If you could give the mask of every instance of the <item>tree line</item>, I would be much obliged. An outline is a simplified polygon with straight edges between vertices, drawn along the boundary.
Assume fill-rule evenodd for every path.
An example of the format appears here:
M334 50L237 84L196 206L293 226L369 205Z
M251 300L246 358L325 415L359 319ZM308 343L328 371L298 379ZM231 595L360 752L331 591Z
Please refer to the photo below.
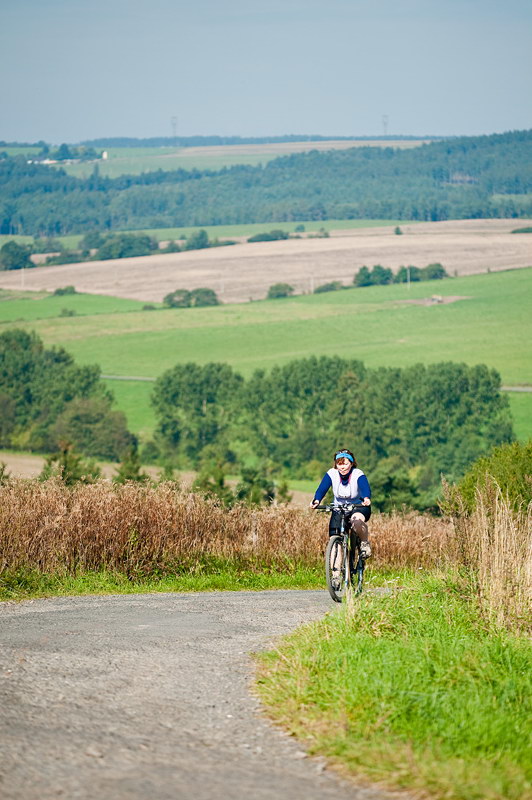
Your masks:
M425 366L420 364L405 368L367 368L362 362L338 357L312 357L291 362L270 372L258 371L247 381L227 364L181 364L166 372L156 381L152 401L158 418L157 435L145 454L184 466L203 464L203 473L220 477L220 469L233 470L236 463L257 466L267 475L273 472L294 479L318 479L328 466L333 449L346 445L354 450L374 489L377 508L385 509L402 503L419 508L434 507L444 474L449 481L460 478L471 463L497 445L514 439L508 399L500 393L500 375L482 364L473 367L449 362Z
M532 131L518 131L503 134L438 141L408 150L362 147L339 151L301 153L275 159L264 166L235 166L217 171L184 170L162 171L110 178L100 176L96 167L92 175L85 179L70 177L62 169L27 163L25 157L3 158L0 162L0 233L51 236L69 233L150 228L309 220L374 218L416 220L442 220L456 218L531 216L532 212Z

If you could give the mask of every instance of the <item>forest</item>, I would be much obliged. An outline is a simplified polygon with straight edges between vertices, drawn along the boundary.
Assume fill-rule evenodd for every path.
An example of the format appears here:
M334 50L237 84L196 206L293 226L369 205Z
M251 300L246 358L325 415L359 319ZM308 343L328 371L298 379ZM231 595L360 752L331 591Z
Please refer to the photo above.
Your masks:
M106 179L98 174L97 164L91 177L84 179L69 176L61 168L27 163L25 157L0 156L0 233L46 236L97 231L302 220L377 218L432 221L463 218L532 216L532 131L517 131L503 134L438 141L407 150L361 147L340 151L300 153L275 159L264 166L235 166L221 170L161 171Z

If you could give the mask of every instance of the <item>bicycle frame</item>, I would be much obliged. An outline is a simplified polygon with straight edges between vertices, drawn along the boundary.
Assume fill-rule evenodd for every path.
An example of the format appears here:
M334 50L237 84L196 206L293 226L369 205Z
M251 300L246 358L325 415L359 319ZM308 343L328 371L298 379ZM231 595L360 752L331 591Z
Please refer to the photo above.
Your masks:
M315 510L330 512L340 512L340 530L335 536L331 536L326 558L330 557L329 549L332 540L336 537L340 539L345 562L340 569L342 574L343 586L337 589L333 586L328 573L331 565L326 562L327 582L328 588L332 598L337 602L341 602L342 596L350 592L356 580L355 594L360 594L362 590L365 561L360 554L360 538L354 533L354 549L358 556L355 564L354 553L350 543L352 534L346 524L348 516L354 511L362 506L355 504L331 504L326 506L317 506Z

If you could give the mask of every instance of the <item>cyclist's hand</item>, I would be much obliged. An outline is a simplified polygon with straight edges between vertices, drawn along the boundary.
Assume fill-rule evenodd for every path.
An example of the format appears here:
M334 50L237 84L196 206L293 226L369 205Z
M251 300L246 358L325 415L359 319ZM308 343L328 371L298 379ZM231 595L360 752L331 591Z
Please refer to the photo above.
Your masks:
M370 506L371 504L371 499L367 497L363 499L362 504L365 506Z
M316 508L319 505L320 501L313 499L310 504L311 509L312 508Z

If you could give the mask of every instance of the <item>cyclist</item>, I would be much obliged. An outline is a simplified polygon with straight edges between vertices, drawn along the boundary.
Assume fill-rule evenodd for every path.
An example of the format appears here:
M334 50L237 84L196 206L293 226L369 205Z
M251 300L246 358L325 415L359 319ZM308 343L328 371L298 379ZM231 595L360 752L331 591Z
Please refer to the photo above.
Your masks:
M361 540L361 553L363 558L370 558L371 552L367 522L371 515L371 490L367 477L358 467L354 454L350 450L341 449L334 454L334 467L327 471L316 491L313 499L309 505L314 508L319 505L328 490L332 487L335 503L343 505L348 504L359 504L365 507L357 509L349 515L351 527ZM340 517L339 512L333 512L330 517L329 528L329 535L333 535L338 531L340 524Z

